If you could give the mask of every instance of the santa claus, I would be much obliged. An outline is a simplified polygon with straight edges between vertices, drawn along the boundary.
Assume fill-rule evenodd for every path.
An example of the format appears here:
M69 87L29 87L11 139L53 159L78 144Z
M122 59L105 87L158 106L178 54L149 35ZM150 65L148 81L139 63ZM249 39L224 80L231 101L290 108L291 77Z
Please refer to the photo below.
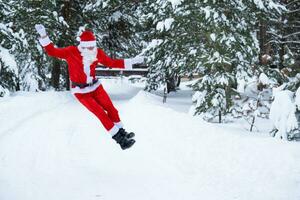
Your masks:
M105 128L115 141L120 145L123 150L132 146L135 142L134 138L135 134L126 132L121 121L117 110L114 106L110 98L104 89L100 81L95 77L95 69L97 65L102 65L113 68L119 68L132 69L132 65L134 64L143 62L143 57L137 57L129 59L112 59L105 54L104 51L96 47L96 39L92 31L84 31L80 36L80 42L78 46L70 46L63 48L56 48L47 35L44 25L38 24L34 26L40 36L39 41L48 55L65 60L68 64L71 86L71 91L79 101L81 103L99 119Z

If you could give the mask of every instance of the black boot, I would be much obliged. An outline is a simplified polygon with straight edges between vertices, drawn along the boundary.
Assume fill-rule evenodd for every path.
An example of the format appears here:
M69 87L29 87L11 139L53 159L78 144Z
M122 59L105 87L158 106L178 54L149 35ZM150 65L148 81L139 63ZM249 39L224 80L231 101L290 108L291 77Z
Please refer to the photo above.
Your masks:
M120 130L126 134L126 138L130 139L134 137L136 135L132 132L128 133L129 132L125 132L127 131L123 128L120 128Z
M127 138L127 135L125 131L121 129L119 129L119 131L112 137L119 145L120 143L121 148L124 150L131 147L135 142L135 140L130 138Z

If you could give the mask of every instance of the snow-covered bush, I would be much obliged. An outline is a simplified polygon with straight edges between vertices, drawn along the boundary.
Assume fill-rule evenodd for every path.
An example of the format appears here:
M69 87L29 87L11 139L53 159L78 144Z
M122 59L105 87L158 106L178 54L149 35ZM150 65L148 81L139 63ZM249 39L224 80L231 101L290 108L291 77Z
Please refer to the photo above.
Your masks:
M234 102L235 104L232 110L233 117L242 117L246 119L251 126L249 131L252 131L255 121L256 117L267 118L269 114L270 106L272 95L272 89L273 82L268 78L266 74L261 73L258 78L254 76L253 78L246 80L242 79L238 80L237 91L239 95L236 97Z
M297 106L299 102L299 96L297 96L294 100L294 93L288 90L281 90L277 91L275 90L273 96L274 94L274 101L271 106L270 113L270 119L271 119L275 129L274 134L275 137L280 138L286 140L293 138L295 136L293 135L297 133L299 127L297 119L295 114L297 110L295 109L297 109L296 104ZM296 94L299 95L299 88ZM296 99L297 102L295 102L295 99Z
M35 75L32 73L26 73L26 74L23 79L24 83L23 84L23 90L28 91L39 91L38 81L36 79Z
M204 78L193 85L193 89L197 92L207 93L204 99L194 100L196 106L193 114L199 114L210 120L215 117L226 116L232 108L233 103L232 98L235 94L235 79L237 73L245 73L249 75L251 66L258 60L259 48L259 44L256 33L257 29L257 23L260 19L262 15L264 19L277 18L283 8L278 1L272 2L239 0L227 1L175 1L180 3L174 3L174 1L165 0L151 1L147 0L148 6L144 16L145 21L152 25L148 31L150 39L155 40L161 40L160 44L146 52L150 68L148 78L146 89L150 91L158 88L158 84L165 82L167 77L174 74L185 75L191 73L195 73Z
M8 94L8 90L13 91L15 91L17 86L18 70L17 65L15 59L15 57L10 53L8 49L4 48L0 45L0 91L0 97L4 96Z
M230 89L232 89L228 86L232 81L232 76L229 74L214 73L216 74L214 76L210 75L206 75L202 78L197 81L192 87L196 92L193 98L193 102L196 104L191 108L190 112L194 111L194 115L199 114L197 115L202 115L203 119L212 122L218 121L219 123L224 122L223 116L227 114L231 105L231 96L227 96L230 94Z

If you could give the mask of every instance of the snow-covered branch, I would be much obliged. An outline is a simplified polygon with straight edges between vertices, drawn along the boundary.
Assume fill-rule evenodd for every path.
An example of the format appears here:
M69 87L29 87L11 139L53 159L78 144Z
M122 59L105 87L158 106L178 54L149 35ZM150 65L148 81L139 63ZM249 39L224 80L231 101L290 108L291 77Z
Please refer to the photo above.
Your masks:
M283 36L283 38L287 38L291 36L298 35L300 35L300 31L298 32L297 32Z

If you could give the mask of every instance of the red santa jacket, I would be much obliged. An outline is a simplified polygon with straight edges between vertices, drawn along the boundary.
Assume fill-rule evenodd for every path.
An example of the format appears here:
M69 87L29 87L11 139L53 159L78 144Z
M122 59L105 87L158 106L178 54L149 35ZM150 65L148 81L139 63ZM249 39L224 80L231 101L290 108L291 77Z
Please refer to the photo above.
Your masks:
M91 64L89 70L84 70L83 60L80 52L77 46L70 46L63 48L56 48L49 38L40 39L41 46L43 46L48 55L58 58L63 59L68 63L68 68L71 82L82 83L88 83L91 78L95 80L95 69L97 65L103 65L112 68L125 68L125 63L124 59L112 59L105 54L104 51L98 48L97 51L97 60ZM71 88L72 93L85 93L93 91L101 84L100 81L94 85L84 88L74 87L76 88Z

